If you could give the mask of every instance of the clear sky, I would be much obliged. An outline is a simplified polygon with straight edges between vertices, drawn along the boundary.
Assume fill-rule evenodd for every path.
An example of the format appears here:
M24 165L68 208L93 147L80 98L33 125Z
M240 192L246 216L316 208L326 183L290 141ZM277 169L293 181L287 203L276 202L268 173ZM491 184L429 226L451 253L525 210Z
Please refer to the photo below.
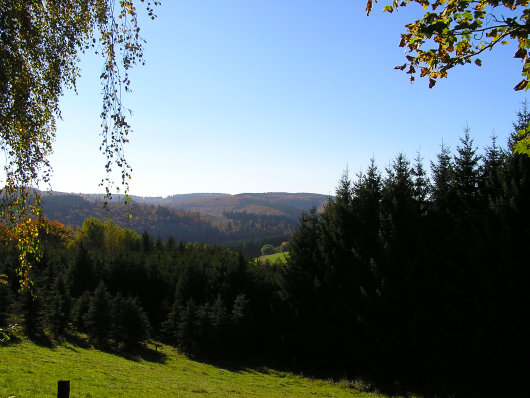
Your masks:
M512 89L520 80L521 60L512 58L516 48L508 45L485 55L482 68L470 65L453 71L433 89L429 89L427 80L419 79L411 85L406 74L392 68L405 62L403 50L398 45L403 26L421 15L421 10L413 7L391 14L381 12L381 2L369 18L364 14L365 1L353 0L167 0L156 10L158 17L154 22L142 17L141 34L147 41L145 52L146 65L136 67L132 73L132 93L124 97L125 105L133 110L131 143L126 146L126 155L133 169L131 195L164 196L178 193L209 192L237 193L282 191L334 194L339 179L347 166L352 175L367 167L372 156L383 169L401 151L413 160L419 150L426 163L435 159L442 141L455 150L466 125L480 148L489 144L492 133L498 135L500 144L504 145L525 94ZM102 62L98 56L87 54L81 62L82 76L78 82L78 95L68 91L62 100L63 120L59 122L52 163L54 170L51 189L67 192L103 192L98 184L105 175L103 155L99 154L101 97L99 78Z

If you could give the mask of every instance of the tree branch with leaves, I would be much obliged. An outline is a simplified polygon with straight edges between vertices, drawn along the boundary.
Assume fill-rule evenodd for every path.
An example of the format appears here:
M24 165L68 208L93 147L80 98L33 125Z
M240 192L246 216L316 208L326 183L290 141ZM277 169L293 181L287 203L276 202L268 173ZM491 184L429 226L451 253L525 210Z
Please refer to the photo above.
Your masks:
M482 66L481 54L492 49L498 45L506 45L513 41L518 45L514 57L522 60L522 80L514 86L514 90L528 90L530 78L530 60L528 56L530 24L529 0L433 0L394 0L383 6L383 11L392 13L413 3L422 7L424 11L423 17L405 26L406 32L402 33L399 46L405 48L407 62L394 68L407 72L412 83L417 75L429 78L429 87L433 88L439 78L447 78L449 70L456 66L472 63ZM517 152L530 154L530 139L526 131L521 131L521 141L513 148ZM377 0L367 0L366 13L370 14Z
M102 143L100 149L107 159L105 166L107 176L101 183L110 198L113 183L110 173L114 165L121 169L121 182L127 198L131 169L124 155L124 146L132 129L127 121L127 111L122 101L122 91L130 91L129 69L144 60L136 4L143 3L149 16L155 19L154 8L160 1L138 0L15 0L0 0L0 144L5 156L5 181L0 191L0 221L9 226L12 238L16 240L19 251L19 275L22 286L28 286L31 263L38 255L38 224L31 221L42 217L40 197L35 189L42 183L49 185L52 168L49 161L55 137L57 119L61 117L59 101L65 89L75 89L77 79L80 75L79 62L81 53L93 50L103 57L102 86Z

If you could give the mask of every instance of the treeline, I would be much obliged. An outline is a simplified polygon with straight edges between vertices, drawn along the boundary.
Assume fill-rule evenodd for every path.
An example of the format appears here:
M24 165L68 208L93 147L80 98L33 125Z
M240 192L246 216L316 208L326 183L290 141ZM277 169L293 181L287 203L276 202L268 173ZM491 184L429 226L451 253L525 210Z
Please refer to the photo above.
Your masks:
M46 217L52 220L57 220L66 225L75 228L80 227L86 218L96 218L100 220L110 219L119 226L133 230L140 234L144 231L148 231L154 238L159 236L166 241L170 236L178 241L183 240L192 242L211 243L218 243L232 239L228 238L228 234L215 224L211 218L202 216L199 213L173 209L164 206L135 203L131 209L122 203L110 202L104 208L102 199L90 201L78 195L66 194L56 194L48 195L44 194L42 199L44 213ZM133 217L128 217L130 212Z
M130 350L150 337L173 344L188 354L209 358L221 357L234 359L276 350L278 345L273 313L281 306L278 277L282 274L273 267L263 267L249 260L242 254L218 247L179 242L170 237L167 241L155 240L147 233L139 235L133 231L121 228L109 221L104 223L94 218L86 220L76 233L57 222L44 221L40 227L42 256L35 261L31 276L34 283L31 290L18 291L16 270L17 254L13 243L0 246L0 273L8 274L9 286L0 288L0 326L15 323L21 324L26 334L31 337L46 333L59 337L78 332L85 333L96 346ZM3 241L10 241L4 232Z
M234 251L241 251L251 258L255 258L262 255L261 249L267 244L271 244L276 247L279 246L290 238L290 235L274 235L261 238L240 240L241 241L227 242L222 244L222 247L224 247Z
M110 219L120 227L130 229L140 234L146 231L155 238L160 236L165 241L171 237L177 241L196 242L206 244L221 244L227 247L240 249L248 256L252 257L259 256L261 246L268 240L274 240L280 236L284 241L292 233L298 220L289 216L279 215L261 215L242 212L226 212L225 219L219 219L194 212L179 210L163 206L138 203L134 203L131 209L121 203L110 202L105 209L101 200L90 201L80 196L68 194L54 194L52 195L43 195L43 207L45 216L50 219L59 221L64 224L73 228L80 227L86 218L96 218L100 220ZM129 218L129 210L133 212Z
M504 150L494 140L480 155L467 130L453 154L445 145L430 166L430 176L419 155L412 163L400 153L383 172L373 162L352 180L347 174L340 180L336 198L328 202L321 214L314 210L304 214L290 240L288 265L266 265L247 259L244 254L217 247L158 239L94 219L87 219L76 233L58 223L46 223L41 227L42 253L32 270L34 296L17 292L17 251L11 242L0 247L0 274L8 274L9 287L0 287L0 325L20 322L30 336L45 331L58 336L82 331L98 346L132 347L150 336L175 345L188 354L207 359L273 358L292 368L344 377L361 377L395 391L417 392L439 396L525 396L530 329L526 310L529 304L530 178L530 157L510 152L517 137L515 132ZM516 131L530 122L530 115L524 108L515 126Z
M328 369L338 369L402 387L443 396L459 390L463 396L525 396L528 364L530 325L527 319L530 294L528 288L530 265L528 249L530 240L530 157L511 153L510 149L519 137L514 132L506 150L500 149L494 139L483 155L479 155L467 130L454 154L444 145L432 165L430 179L419 155L412 163L400 153L382 174L373 161L367 170L351 180L346 174L340 182L335 201L330 201L322 214L312 212L303 216L299 228L290 241L290 259L286 277L286 289L293 318L289 347L300 361ZM516 130L527 127L530 117L526 109L519 115Z
M247 231L248 235L256 231L269 231L275 233L289 233L293 231L297 224L298 220L302 213L302 209L297 212L297 217L293 217L282 215L268 215L249 213L245 211L227 211L223 212L223 216L230 221L228 229L230 232L241 231Z

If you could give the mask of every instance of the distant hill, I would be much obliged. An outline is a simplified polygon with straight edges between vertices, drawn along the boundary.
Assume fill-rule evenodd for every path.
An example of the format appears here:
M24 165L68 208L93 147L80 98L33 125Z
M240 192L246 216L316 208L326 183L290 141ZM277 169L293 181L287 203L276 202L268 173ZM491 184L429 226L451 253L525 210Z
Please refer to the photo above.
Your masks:
M245 212L249 214L284 216L291 218L298 219L302 211L311 209L312 207L321 208L327 201L329 197L325 195L306 193L243 193L235 195L220 195L216 196L191 198L176 200L171 197L166 198L162 203L169 207L198 212L202 214L220 217L224 216L228 212Z
M298 219L302 211L315 207L320 210L327 201L330 196L310 193L295 193L271 192L269 193L245 193L234 195L219 193L197 193L172 195L164 198L160 197L152 197L130 196L133 203L164 206L176 209L197 212L203 215L218 217L224 217L225 212L245 212L251 214L284 216ZM103 200L103 194L77 194L89 200ZM123 202L125 198L121 195L114 195L111 202Z
M209 243L223 244L235 249L242 248L249 254L254 255L264 243L273 243L277 245L288 238L296 226L302 212L313 207L322 208L329 198L324 195L305 193L249 193L234 195L215 193L195 193L193 194L175 195L164 198L132 196L132 218L129 217L129 207L123 204L125 197L116 195L107 205L109 218L119 226L131 229L141 234L146 231L154 237L160 236L164 241L171 235L175 240ZM56 220L75 229L89 216L104 220L106 211L103 206L103 195L89 194L72 194L54 192L43 196L43 207L45 216L52 220Z
M164 202L177 202L189 200L193 200L207 198L213 198L225 196L230 196L229 194L217 193L191 193L189 194L178 194L169 196L165 198L163 197L146 197L131 195L131 200L137 203L148 204L161 204ZM89 200L104 200L104 194L75 194L85 198ZM112 197L112 202L123 202L126 197L122 194L117 194Z
M132 217L129 217L129 207L121 203L112 202L107 204L107 209L104 208L104 202L96 197L87 199L85 195L80 195L57 193L43 196L43 205L44 215L51 220L56 220L75 229L81 225L86 218L93 217L104 220L105 216L121 227L131 229L141 234L145 231L155 237L159 236L163 239L173 236L177 241L181 240L208 243L222 242L227 240L227 234L214 221L211 217L205 217L197 213L180 210L171 209L167 207L158 205L150 205L135 203L131 210Z

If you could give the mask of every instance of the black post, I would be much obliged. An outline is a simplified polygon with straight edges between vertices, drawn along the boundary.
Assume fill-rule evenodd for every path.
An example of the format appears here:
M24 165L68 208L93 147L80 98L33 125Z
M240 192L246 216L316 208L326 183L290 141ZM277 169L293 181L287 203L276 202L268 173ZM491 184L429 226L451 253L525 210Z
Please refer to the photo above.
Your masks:
M68 380L59 380L58 383L58 387L57 398L69 398L70 390L70 381Z

